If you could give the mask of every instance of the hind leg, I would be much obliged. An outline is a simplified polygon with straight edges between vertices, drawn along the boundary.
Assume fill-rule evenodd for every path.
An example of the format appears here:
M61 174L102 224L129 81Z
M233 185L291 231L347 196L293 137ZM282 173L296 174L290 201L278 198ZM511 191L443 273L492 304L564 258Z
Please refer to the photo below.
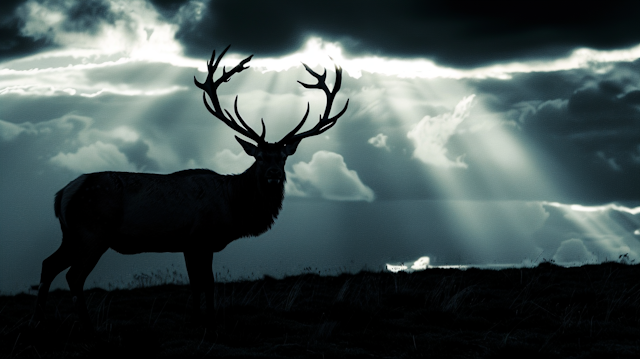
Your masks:
M71 265L73 260L73 250L68 241L63 240L63 241L60 247L50 256L43 261L40 284L38 288L38 293L34 318L37 322L45 319L45 311L48 294L51 283L56 276Z
M87 277L93 269L101 257L108 248L108 246L99 244L95 244L87 248L80 252L67 273L66 278L73 298L75 309L79 319L84 327L88 329L93 329L86 306L83 290L84 284Z

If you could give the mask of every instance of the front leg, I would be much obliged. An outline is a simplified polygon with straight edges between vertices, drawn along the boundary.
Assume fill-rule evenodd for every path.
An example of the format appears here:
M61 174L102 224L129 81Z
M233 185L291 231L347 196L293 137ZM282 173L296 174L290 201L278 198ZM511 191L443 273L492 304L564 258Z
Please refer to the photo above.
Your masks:
M205 322L208 326L214 324L214 278L212 268L213 252L205 250L184 251L185 261L192 291L192 318L197 322L201 322L200 304L201 302L201 294L205 292L206 310Z

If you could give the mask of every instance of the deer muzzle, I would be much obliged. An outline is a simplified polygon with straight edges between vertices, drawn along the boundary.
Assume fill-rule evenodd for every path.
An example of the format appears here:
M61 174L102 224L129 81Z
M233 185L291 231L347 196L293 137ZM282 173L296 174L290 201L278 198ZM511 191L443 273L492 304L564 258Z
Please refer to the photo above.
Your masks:
M283 172L277 168L269 168L266 174L267 183L270 184L280 184L283 180Z

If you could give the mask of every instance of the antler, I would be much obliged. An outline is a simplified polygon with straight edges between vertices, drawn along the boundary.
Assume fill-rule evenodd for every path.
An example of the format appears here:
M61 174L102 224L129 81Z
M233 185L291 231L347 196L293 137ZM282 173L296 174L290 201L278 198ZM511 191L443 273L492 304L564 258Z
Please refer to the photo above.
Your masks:
M321 76L310 68L310 67L303 63L306 70L319 81L317 84L306 84L298 81L303 87L313 89L321 89L325 93L327 100L324 114L321 115L318 123L311 129L302 133L296 134L305 122L309 112L309 104L307 104L307 110L301 122L290 132L277 143L282 143L286 144L300 141L301 139L312 136L319 135L335 125L337 121L345 112L348 106L349 101L348 99L344 107L338 114L333 117L329 117L332 105L335 97L341 86L342 76L342 70L339 66L335 65L336 73L336 81L332 91L329 90L326 83L326 68Z
M238 99L237 95L234 102L234 111L240 123L239 125L230 113L225 109L223 113L216 91L221 84L230 80L231 76L250 67L244 65L250 61L253 55L246 58L227 73L225 67L223 67L223 75L217 80L213 82L213 76L218 67L220 61L230 47L230 44L222 52L214 64L215 54L214 49L211 59L207 64L208 71L208 75L203 83L198 82L194 75L194 81L197 86L204 91L203 96L203 102L210 113L219 119L232 129L260 144L265 142L265 126L262 119L262 133L260 136L249 126L245 122L239 114L237 105ZM208 94L213 106L213 108L208 104L205 94Z

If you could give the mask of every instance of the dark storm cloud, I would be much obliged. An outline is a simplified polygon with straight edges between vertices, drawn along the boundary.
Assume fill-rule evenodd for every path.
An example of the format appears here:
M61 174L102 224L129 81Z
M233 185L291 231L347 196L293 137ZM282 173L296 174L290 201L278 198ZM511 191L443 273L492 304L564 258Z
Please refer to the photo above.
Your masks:
M489 80L472 82L491 109L504 115L519 126L511 131L525 143L532 143L536 151L541 151L550 161L546 163L548 173L558 176L556 180L574 199L583 203L614 201L637 201L640 197L640 143L640 92L640 60L632 63L620 63L601 74L586 70L575 70L552 73L535 73L516 75L511 81ZM560 176L557 170L565 172L567 176Z
M109 3L104 0L85 0L72 2L71 6L65 9L67 14L67 19L63 26L65 30L77 32L86 32L94 34L99 30L101 22L105 22L109 24L114 24L116 19L123 16L121 14L117 14L111 11Z
M27 55L37 52L43 49L55 46L45 38L37 39L22 35L20 29L23 25L21 20L16 16L16 11L19 6L26 2L26 0L4 0L0 2L0 61L8 60Z
M159 13L163 15L165 18L170 19L174 17L178 12L182 6L190 2L192 0L149 0L149 1Z
M310 34L331 41L339 41L350 54L376 54L386 56L429 57L443 64L464 67L471 67L495 62L529 58L551 58L566 55L578 47L609 49L632 46L640 42L640 23L636 18L640 3L624 1L612 1L603 6L585 6L576 2L557 1L501 2L451 1L346 1L336 0L324 1L313 6L302 6L299 1L291 0L274 2L254 1L215 0L210 2L199 22L185 21L176 36L185 45L188 54L200 57L209 56L211 49L233 44L235 51L265 55L282 55L299 48ZM160 9L174 9L183 2L163 1L155 6Z

